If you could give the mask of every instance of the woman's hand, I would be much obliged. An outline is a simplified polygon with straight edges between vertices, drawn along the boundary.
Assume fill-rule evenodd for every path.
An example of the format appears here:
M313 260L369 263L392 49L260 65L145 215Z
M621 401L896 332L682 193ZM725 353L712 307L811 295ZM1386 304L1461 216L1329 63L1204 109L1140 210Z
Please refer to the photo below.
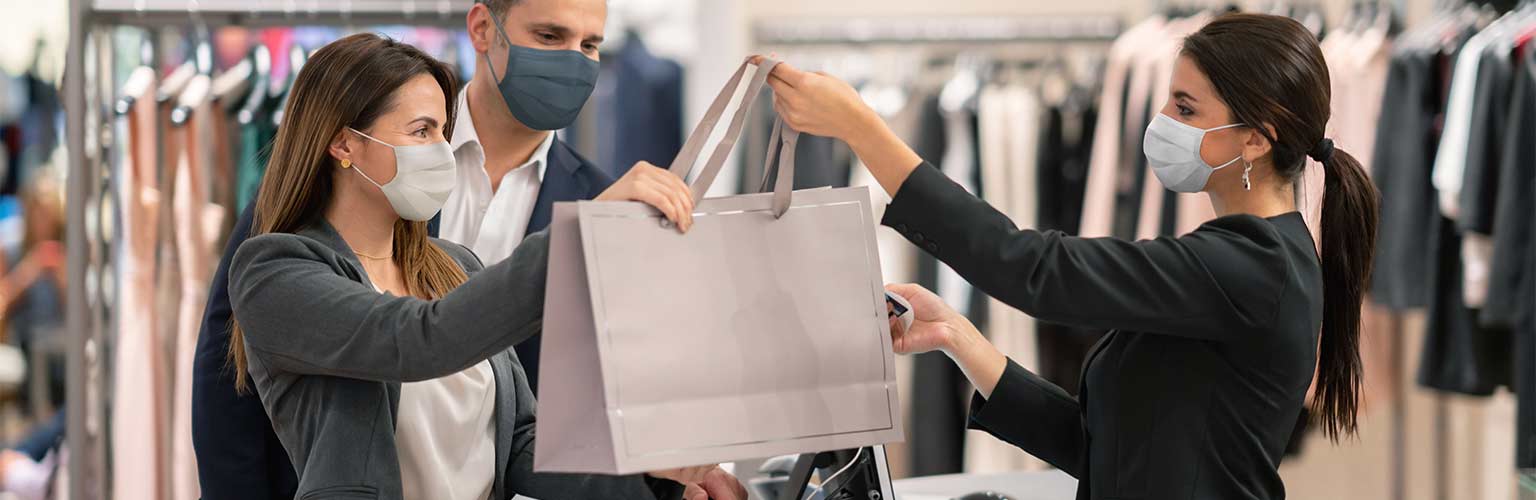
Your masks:
M774 92L775 108L780 116L793 129L814 135L836 138L850 143L854 142L853 136L883 123L876 113L864 102L856 90L843 81L821 72L806 72L782 62L773 69L768 81ZM761 55L753 61L760 62Z
M969 320L951 308L938 296L918 285L886 285L887 290L903 297L911 304L914 320L911 330L903 330L899 319L892 318L891 330L895 352L903 354L918 353L940 350L953 360L983 397L990 398L1008 364L1007 358L981 334Z
M823 73L802 71L786 63L779 63L773 70L768 81L774 92L775 108L782 119L793 129L809 134L835 138L847 143L887 193L894 198L907 178L924 160L891 130L880 116L864 103L858 92L845 82ZM760 63L763 57L755 56L752 63Z
M595 199L601 201L637 201L646 203L660 210L666 218L678 227L681 232L686 232L692 226L694 205L691 192L688 186L682 179L666 170L642 161L633 166L626 174Z
M891 331L894 351L899 354L916 354L937 350L949 352L955 341L970 333L979 333L971 322L948 306L939 296L916 284L892 284L885 286L887 290L903 297L910 303L914 320L910 330L903 330L902 321L893 317L891 321Z
M748 500L748 491L735 476L716 466L712 471L708 472L703 482L687 485L683 496L683 500Z
M650 472L646 474L656 478L670 480L685 485L684 500L747 500L747 493L745 488L736 477L726 472L717 465L708 465Z

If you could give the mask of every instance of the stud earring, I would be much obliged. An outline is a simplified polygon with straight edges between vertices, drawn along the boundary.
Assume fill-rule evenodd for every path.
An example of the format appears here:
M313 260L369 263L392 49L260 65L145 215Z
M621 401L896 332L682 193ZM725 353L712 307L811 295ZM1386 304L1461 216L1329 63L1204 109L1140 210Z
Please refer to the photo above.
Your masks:
M1251 191L1250 174L1252 167L1251 162L1245 162L1245 167L1242 178L1245 190Z
M352 163L350 160L344 159L340 162L341 169L345 169L350 168Z

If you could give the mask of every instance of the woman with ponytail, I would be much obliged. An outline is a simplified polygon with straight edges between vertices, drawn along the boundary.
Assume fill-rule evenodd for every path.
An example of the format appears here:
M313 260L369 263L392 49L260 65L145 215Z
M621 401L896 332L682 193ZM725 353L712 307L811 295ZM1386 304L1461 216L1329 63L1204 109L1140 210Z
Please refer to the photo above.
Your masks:
M1354 434L1362 371L1359 353L1360 307L1376 240L1378 195L1356 160L1323 135L1330 111L1329 72L1314 35L1290 18L1232 13L1218 18L1183 42L1166 104L1147 129L1144 151L1157 178L1171 191L1207 193L1218 216L1186 236L1140 241L1075 238L1058 232L1018 229L1008 218L951 181L899 139L845 82L780 64L771 79L779 114L797 130L847 141L893 199L882 220L988 294L1043 321L1112 331L1087 356L1082 393L1076 398L1004 357L971 323L930 292L912 284L888 287L912 302L916 317L910 330L893 321L894 347L902 354L941 350L958 364L979 393L972 400L969 426L990 432L1078 478L1080 499L1277 499L1285 497L1278 466L1316 376L1310 414L1334 441ZM1325 165L1320 253L1296 205L1298 184L1307 156Z

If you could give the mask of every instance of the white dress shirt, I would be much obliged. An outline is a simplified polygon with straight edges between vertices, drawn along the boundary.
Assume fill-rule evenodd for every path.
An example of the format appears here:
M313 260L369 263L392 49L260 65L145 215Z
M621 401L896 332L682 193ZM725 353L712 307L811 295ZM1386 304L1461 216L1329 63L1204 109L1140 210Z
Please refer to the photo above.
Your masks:
M466 91L459 94L453 140L451 144L457 163L457 182L443 209L439 236L446 240L461 244L471 249L487 266L508 258L523 239L537 201L554 136L551 132L525 163L511 170L502 177L499 187L493 192L487 171L485 153L468 108Z

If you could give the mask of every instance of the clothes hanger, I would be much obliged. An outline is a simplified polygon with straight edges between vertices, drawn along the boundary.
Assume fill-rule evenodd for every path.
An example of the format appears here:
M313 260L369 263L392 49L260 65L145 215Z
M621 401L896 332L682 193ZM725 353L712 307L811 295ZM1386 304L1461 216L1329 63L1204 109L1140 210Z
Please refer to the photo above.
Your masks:
M252 77L251 90L248 94L243 104L236 114L237 122L243 126L251 125L268 100L270 89L272 63L270 50L265 43L258 42L252 49L249 58L252 63Z
M171 111L171 122L173 126L182 126L189 120L194 110L207 102L212 96L213 51L208 27L195 7L190 12L193 19L193 40L191 57L188 62L194 69L194 73L179 93L178 106Z
M241 98L248 95L253 83L255 71L253 57L249 53L241 61L215 78L212 85L213 99L227 110L237 108Z
M274 126L280 126L289 98L291 94L290 90L300 71L307 60L309 54L296 42L289 50L290 71L287 80L283 86L282 95L272 115L272 122Z

